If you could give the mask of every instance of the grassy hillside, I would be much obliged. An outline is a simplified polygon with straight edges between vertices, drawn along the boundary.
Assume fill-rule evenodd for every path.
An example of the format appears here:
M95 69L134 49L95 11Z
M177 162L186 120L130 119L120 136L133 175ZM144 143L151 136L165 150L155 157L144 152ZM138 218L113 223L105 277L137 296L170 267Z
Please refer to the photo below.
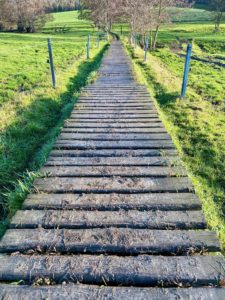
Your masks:
M77 12L54 13L54 19L46 25L42 33L32 34L0 33L0 141L0 213L1 219L0 232L4 227L5 217L12 214L20 205L26 194L29 184L36 175L32 172L37 170L44 160L59 130L63 120L70 112L79 94L80 90L90 79L90 74L97 69L107 43L102 40L100 49L96 48L96 33L90 21L78 20ZM47 37L51 37L55 64L57 83L57 90L52 89L48 59L47 42ZM85 53L88 32L92 35L91 42L92 46L91 53L91 59L87 62Z
M199 196L202 201L204 210L209 226L219 232L221 240L225 250L225 143L225 38L224 34L225 26L222 25L220 34L213 33L214 26L212 22L202 22L201 10L198 18L195 10L187 10L185 14L193 13L193 23L186 23L186 17L178 23L174 23L161 29L159 40L159 47L157 51L149 54L147 63L143 63L143 50L139 48L135 49L127 45L130 54L134 61L138 79L143 83L147 84L158 106L160 114L178 149L183 162L188 170ZM193 39L193 52L187 97L184 101L180 99L186 47L188 39Z

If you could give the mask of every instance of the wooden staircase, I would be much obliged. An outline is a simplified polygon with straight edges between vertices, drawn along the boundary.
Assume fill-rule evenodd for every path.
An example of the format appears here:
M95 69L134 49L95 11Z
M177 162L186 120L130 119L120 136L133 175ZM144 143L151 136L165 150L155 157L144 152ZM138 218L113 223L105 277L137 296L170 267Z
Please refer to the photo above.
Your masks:
M86 88L70 117L66 122L42 171L43 177L35 181L33 193L28 196L21 210L16 213L7 232L0 243L0 299L94 299L149 299L154 300L183 299L220 300L225 299L225 291L222 287L225 283L225 259L220 253L220 246L215 232L209 231L201 210L201 204L181 163L174 145L158 115L157 111L145 87L136 83L133 77L130 60L126 55L120 42L114 41L104 59L96 82Z

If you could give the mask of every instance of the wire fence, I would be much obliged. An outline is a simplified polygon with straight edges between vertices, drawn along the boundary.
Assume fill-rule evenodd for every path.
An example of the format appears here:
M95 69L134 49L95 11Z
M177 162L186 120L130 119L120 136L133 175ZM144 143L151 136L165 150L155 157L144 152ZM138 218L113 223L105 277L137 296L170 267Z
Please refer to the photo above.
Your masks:
M38 42L24 41L23 47L20 47L13 49L9 42L4 43L5 48L10 47L10 54L2 56L0 60L2 60L0 73L0 103L2 102L1 97L7 97L7 93L11 94L11 92L22 92L28 89L29 90L39 85L40 82L46 81L54 87L56 87L57 78L61 76L65 69L75 61L79 61L89 50L89 58L86 54L87 59L90 59L91 51L100 47L100 42L106 38L101 32L99 34L83 37L79 39L75 38L54 38L50 40L51 46L51 51L50 51L47 39ZM9 68L4 70L4 61L7 62L7 60L12 63ZM51 79L51 74L52 76L52 82Z

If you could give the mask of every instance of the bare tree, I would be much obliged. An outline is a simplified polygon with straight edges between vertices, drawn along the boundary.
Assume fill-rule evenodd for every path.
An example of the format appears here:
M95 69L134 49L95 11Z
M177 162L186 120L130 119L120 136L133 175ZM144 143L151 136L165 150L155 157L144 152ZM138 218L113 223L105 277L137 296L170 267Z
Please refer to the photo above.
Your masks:
M106 32L109 33L112 29L113 22L120 16L121 16L123 11L122 6L123 8L122 4L123 0L113 0L115 1L107 0L82 0L83 9L84 8L91 10L89 15L96 27L100 28Z
M48 7L52 6L52 0L8 0L2 2L1 5L0 18L2 21L3 25L7 28L11 27L16 26L19 32L34 32L35 30L36 21L39 19L43 25L45 21L44 15Z
M213 12L214 16L215 24L215 31L220 31L220 27L223 17L225 10L225 0L211 0L210 4L209 5L209 9Z

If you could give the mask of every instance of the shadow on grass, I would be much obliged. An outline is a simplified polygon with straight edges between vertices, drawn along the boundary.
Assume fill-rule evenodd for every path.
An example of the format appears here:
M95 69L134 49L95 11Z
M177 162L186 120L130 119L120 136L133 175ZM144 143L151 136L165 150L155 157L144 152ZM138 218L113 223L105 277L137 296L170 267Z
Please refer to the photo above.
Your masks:
M13 124L6 128L1 137L0 160L0 218L2 222L0 222L0 230L7 217L11 215L20 207L28 192L28 186L30 186L35 175L25 174L26 170L30 172L36 172L45 161L47 156L50 151L55 139L60 132L63 122L70 114L79 96L79 92L90 81L90 74L98 69L107 46L105 46L93 59L83 62L78 66L77 73L68 83L66 92L58 96L53 95L45 96L34 99L30 105L22 108L18 111Z
M177 98L181 97L180 96L179 93L175 92L173 93L169 93L161 84L156 81L155 77L152 73L150 66L149 66L142 60L137 56L136 55L133 47L128 47L128 51L129 51L132 58L138 66L142 69L144 77L145 77L149 86L152 87L155 93L155 97L160 106L168 106L176 102Z

